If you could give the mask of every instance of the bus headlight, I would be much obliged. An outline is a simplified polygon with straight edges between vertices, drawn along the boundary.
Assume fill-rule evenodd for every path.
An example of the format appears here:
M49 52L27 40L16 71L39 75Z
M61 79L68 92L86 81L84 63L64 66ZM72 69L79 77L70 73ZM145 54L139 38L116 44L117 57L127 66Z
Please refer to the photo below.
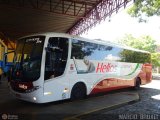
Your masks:
M38 99L35 97L33 97L33 100L36 101Z

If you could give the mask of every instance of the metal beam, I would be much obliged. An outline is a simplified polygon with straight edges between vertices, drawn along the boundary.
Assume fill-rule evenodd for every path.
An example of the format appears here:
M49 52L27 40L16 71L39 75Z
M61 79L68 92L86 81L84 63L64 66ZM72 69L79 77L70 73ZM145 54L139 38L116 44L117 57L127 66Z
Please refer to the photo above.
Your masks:
M15 46L12 45L11 40L7 37L1 32L0 33L0 40L2 40L4 44L3 43L3 47L5 43L5 46L9 46L8 45L12 48L10 49L15 49Z
M0 0L0 6L6 8L4 7L10 8L21 9L25 8L25 10L31 9L40 11L40 12L36 12L39 14L41 13L41 11L45 11L45 13L54 13L53 16L56 16L56 14L60 14L57 16L66 16L71 19L70 27L72 24L72 27L68 29L68 25L63 32L65 32L76 35L79 34L81 34L90 29L98 23L102 22L101 21L106 19L106 18L111 16L114 12L117 13L119 9L126 6L129 2L133 1L135 0L13 0ZM60 18L58 19L59 21L61 26L55 26L58 27L64 27L64 23L66 24L66 21L62 24ZM75 23L73 22L78 21ZM56 19L56 18L57 17L53 18Z
M104 20L108 17L109 17L115 12L117 13L120 8L124 6L125 8L126 6L129 2L134 1L132 0L101 0L94 8L85 15L85 18L82 18L71 27L67 32L67 33L75 35L79 35L90 29L98 23L102 21L103 20Z
M23 8L36 9L50 12L62 15L70 16L78 18L84 18L84 14L80 14L80 11L84 12L83 13L93 6L94 5L96 4L93 2L91 2L83 0L78 0L80 1L76 0L13 0L15 1L9 0L0 0L0 4L3 5L7 5L12 7ZM88 8L86 7L82 7L84 6L85 6L85 5L89 7Z

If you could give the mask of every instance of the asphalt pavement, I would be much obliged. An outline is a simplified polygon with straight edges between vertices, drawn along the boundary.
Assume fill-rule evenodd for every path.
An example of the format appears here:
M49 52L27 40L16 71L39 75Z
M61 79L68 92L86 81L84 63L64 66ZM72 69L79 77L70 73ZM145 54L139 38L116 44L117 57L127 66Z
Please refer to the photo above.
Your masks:
M60 120L60 119L67 120L107 120L139 120L137 119L144 120L159 120L160 118L160 80L156 79L158 80L154 80L149 84L142 86L141 86L140 90L135 91L132 89L125 89L109 92L105 94L93 97L90 97L81 101L79 101L71 102L70 100L55 102L44 104L36 104L23 101L17 99L13 97L10 93L6 80L2 80L2 84L0 84L0 114L2 119L6 118L6 116L8 120L10 119L15 120L13 119L24 120L55 120L53 119ZM124 101L126 97L124 93L128 93L127 94L132 96L133 95L137 96L138 94L137 100L135 100L128 102L124 102L122 101L121 104L117 104L117 101L121 101L120 99L122 97ZM122 96L120 97L120 93L123 93ZM106 100L110 99L110 103ZM115 103L115 107L111 104Z

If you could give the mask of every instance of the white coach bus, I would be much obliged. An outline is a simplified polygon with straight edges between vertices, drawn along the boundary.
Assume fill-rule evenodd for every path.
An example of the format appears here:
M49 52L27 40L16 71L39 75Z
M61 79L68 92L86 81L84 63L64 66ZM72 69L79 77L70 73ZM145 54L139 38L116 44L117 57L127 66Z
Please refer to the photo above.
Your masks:
M67 99L79 99L83 98L87 95L118 89L122 88L131 87L139 88L141 84L145 84L151 81L152 72L152 67L150 63L150 53L148 52L135 49L108 42L97 40L90 40L83 38L78 37L65 34L55 33L45 33L43 34L38 34L27 36L22 38L17 41L17 47L15 51L14 64L11 70L10 81L10 88L12 93L18 98L23 100L32 102L37 103L43 103Z

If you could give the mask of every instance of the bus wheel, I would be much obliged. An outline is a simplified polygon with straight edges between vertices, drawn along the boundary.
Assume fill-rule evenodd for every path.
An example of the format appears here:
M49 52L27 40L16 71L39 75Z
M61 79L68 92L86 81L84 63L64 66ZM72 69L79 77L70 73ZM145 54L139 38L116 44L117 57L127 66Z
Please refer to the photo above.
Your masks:
M140 89L141 82L140 78L137 78L135 82L134 90L135 89L136 90Z
M85 87L84 83L77 83L77 85L76 83L72 89L71 96L71 100L75 100L82 99L86 97L86 85Z

